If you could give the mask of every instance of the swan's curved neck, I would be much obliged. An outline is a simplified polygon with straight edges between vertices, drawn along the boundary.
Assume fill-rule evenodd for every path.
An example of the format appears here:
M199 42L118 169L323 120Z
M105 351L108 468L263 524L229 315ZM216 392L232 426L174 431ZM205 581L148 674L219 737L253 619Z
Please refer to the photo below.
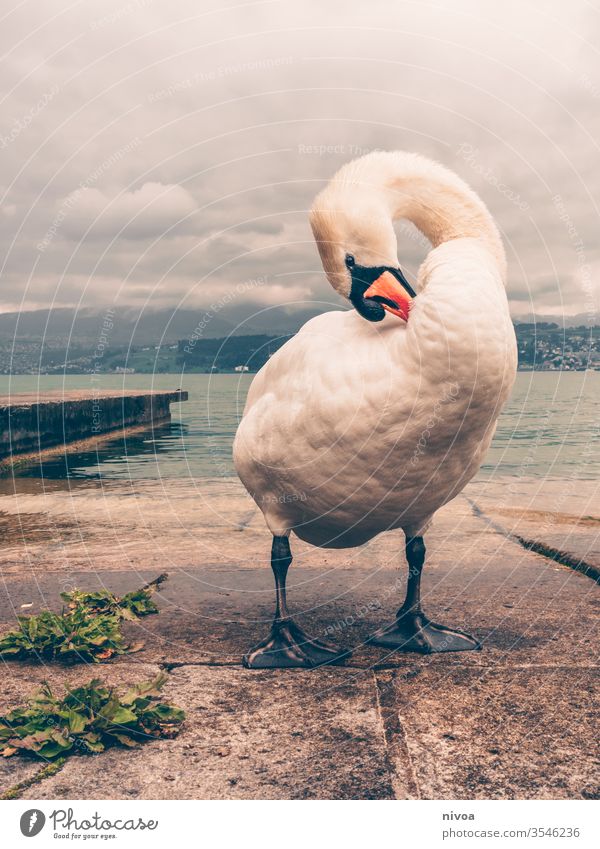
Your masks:
M382 200L392 219L409 218L434 246L459 238L473 238L481 241L497 261L503 278L506 263L504 250L499 232L486 206L471 188L456 175L437 163L420 156L411 154L382 152L370 154L345 167L349 170L343 176L344 182L353 182L360 185L365 192Z

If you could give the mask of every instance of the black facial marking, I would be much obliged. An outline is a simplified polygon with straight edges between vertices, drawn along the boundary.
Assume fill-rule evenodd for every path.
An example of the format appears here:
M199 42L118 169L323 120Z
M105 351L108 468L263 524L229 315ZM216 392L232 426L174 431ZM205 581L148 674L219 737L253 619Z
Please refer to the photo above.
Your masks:
M349 299L359 314L364 318L373 322L381 321L385 316L385 311L382 305L383 303L394 308L399 307L396 303L383 297L365 298L364 294L373 283L386 271L390 272L399 282L411 297L416 297L416 293L406 279L400 269L392 267L367 267L354 265L350 268L352 281ZM346 256L346 264L350 257Z
M352 281L349 299L353 306L362 317L370 321L375 322L381 321L385 316L385 309L373 299L364 297L364 294L374 281L380 275L372 276L372 269L358 266L354 266L352 270Z
M384 304L390 307L395 309L399 309L399 304L391 299L381 296L374 296L368 300L373 300L383 305Z

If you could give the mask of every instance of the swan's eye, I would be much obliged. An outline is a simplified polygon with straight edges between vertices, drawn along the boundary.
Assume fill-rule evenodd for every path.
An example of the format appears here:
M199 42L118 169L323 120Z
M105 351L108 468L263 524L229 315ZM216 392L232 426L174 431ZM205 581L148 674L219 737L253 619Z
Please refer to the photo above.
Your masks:
M347 254L345 258L345 263L347 267L347 268L351 268L355 266L355 259L353 255Z

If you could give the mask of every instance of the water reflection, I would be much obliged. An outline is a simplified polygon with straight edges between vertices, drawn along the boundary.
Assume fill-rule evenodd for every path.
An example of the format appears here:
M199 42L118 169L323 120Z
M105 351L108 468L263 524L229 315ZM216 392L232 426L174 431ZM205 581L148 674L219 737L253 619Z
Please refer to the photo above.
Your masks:
M164 455L182 451L184 441L189 432L189 426L180 422L165 423L144 431L117 435L113 438L108 438L90 449L48 456L41 461L19 469L18 476L22 477L64 480L89 479L87 480L160 477L160 465Z

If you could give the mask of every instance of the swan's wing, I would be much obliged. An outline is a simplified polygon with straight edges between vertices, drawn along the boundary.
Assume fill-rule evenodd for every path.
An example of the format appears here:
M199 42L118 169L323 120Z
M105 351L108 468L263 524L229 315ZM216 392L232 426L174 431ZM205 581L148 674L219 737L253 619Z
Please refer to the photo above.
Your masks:
M345 451L356 452L378 431L384 432L390 423L386 399L394 402L394 411L398 412L398 398L408 383L398 372L393 355L406 326L392 316L379 326L365 321L353 312L325 313L308 322L299 333L278 351L257 375L250 389L243 419L239 427L234 448L236 467L245 483L245 468L252 465L284 469L301 464L318 464L324 455L330 455L332 447L345 442Z

